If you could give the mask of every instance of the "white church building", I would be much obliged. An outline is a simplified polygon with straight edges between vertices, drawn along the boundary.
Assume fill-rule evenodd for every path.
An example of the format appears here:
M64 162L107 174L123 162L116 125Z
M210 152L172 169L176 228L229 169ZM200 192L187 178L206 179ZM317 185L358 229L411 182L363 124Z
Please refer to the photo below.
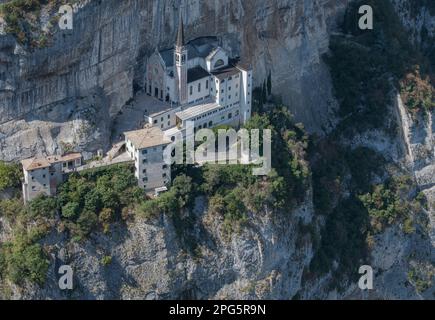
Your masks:
M145 93L155 98L145 112L145 125L143 129L125 132L126 161L134 162L136 178L140 187L155 194L162 192L171 181L171 167L163 161L163 151L181 132L184 137L187 121L193 122L195 131L205 128L211 128L221 125L241 126L251 118L252 93L252 68L241 63L239 59L231 59L228 54L220 45L217 37L201 37L185 43L183 20L180 18L175 48L155 52L148 60L145 76ZM69 155L27 159L22 161L24 174L23 195L26 202L31 200L40 194L55 195L59 184L63 182L69 172L83 169L81 153Z
M186 121L193 121L195 130L225 125L240 126L250 119L252 102L252 69L237 59L231 59L228 54L220 45L217 37L200 37L186 43L185 39L183 21L180 16L178 32L175 47L170 49L156 51L148 60L145 77L145 90L148 95L160 100L160 107L154 108L145 114L146 121L151 125L159 128L164 131L167 136L172 137L178 131L185 129Z

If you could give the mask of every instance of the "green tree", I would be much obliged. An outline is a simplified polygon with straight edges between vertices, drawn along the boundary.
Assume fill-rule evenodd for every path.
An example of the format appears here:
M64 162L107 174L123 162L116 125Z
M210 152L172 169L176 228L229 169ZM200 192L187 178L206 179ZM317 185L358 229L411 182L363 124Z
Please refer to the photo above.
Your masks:
M8 188L16 187L20 187L19 186L21 182L22 172L19 165L15 164L11 164L1 161L0 162L0 191L2 191Z
M41 195L29 202L27 213L32 217L53 217L56 211L56 202L54 198L45 195Z
M97 216L94 212L88 211L86 210L80 214L80 216L77 220L77 224L79 228L82 237L84 237L90 234L95 227L98 221L98 217Z
M114 212L112 209L108 208L103 208L100 213L98 219L101 224L102 224L104 233L108 233L110 229L110 225L114 218Z
M75 202L70 202L63 206L62 209L62 216L68 219L73 220L78 216L80 209L79 204Z
M12 199L4 200L0 201L0 215L12 220L19 216L23 211L24 209L24 205L22 199L20 199L14 198L16 199Z
M14 283L20 284L27 279L40 285L44 283L49 266L49 262L43 252L42 247L38 244L28 244L16 241L9 246L9 251L6 255L6 268L8 276Z
M262 101L264 104L267 100L267 90L266 81L263 82L262 93Z
M270 70L267 78L267 90L269 97L272 93L272 82L271 73Z

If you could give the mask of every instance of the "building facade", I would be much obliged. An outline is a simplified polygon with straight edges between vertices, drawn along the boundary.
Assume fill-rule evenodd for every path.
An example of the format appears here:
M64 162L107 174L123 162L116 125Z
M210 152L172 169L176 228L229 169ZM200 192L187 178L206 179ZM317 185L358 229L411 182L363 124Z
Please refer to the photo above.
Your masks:
M174 48L155 52L148 60L145 78L145 92L168 105L145 115L147 122L165 131L170 136L180 130L185 130L187 121L193 121L196 130L225 124L235 126L243 125L250 119L252 110L252 68L248 65L241 63L239 59L231 59L228 54L220 45L217 37L201 37L186 43L182 18L180 16L177 38Z
M181 132L184 136L188 121L193 123L195 132L204 128L211 128L221 125L241 126L247 122L251 116L253 75L251 66L240 63L240 59L231 59L226 51L221 47L217 37L202 37L186 42L183 21L180 17L176 42L174 48L155 52L148 60L145 77L145 96L151 96L152 103L146 103L145 120L146 124L143 129L124 132L127 156L135 162L135 173L139 186L149 192L159 193L171 182L171 167L164 162L163 151ZM29 201L40 194L54 195L57 191L57 186L64 180L64 175L81 165L81 154L73 154L60 157L56 156L37 159L33 158L23 161L24 178L23 191L25 201Z
M171 181L171 167L164 162L163 153L165 149L171 142L159 128L148 125L143 129L123 133L125 134L126 149L130 157L134 159L135 167L135 175L138 180L138 185L147 192L155 192L155 190L168 185Z
M80 153L74 153L61 156L52 156L40 158L32 158L21 161L23 167L24 179L22 186L23 190L23 198L25 203L32 200L39 195L44 194L48 196L56 195L58 186L64 181L64 175L71 172L75 171L76 168L82 165L82 157Z

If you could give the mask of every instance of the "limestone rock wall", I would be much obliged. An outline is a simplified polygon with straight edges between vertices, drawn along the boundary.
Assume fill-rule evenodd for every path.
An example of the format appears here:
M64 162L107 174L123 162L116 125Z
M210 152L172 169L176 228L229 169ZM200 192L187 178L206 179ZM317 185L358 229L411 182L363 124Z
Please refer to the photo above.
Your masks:
M102 122L97 118L106 113L112 119L133 96L134 88L139 89L143 86L144 71L147 57L156 49L173 46L180 10L186 21L186 34L188 39L206 35L217 35L223 39L223 46L251 63L254 69L255 85L261 84L271 71L273 82L273 92L283 97L285 102L289 104L297 119L303 122L311 131L329 127L330 111L334 105L328 73L319 56L327 50L329 34L339 20L348 0L275 0L271 1L253 0L249 1L211 0L204 1L146 0L88 0L74 15L73 30L55 33L51 46L31 51L18 45L11 36L0 32L0 135L6 144L0 152L2 158L6 160L17 160L22 156L8 146L13 144L24 145L33 152L48 153L55 151L55 147L41 147L43 141L59 143L61 138L49 133L41 135L42 141L35 142L22 135L12 135L7 128L24 119L29 127L36 129L26 119L39 115L42 122L47 121L48 128L53 126L41 110L48 107L60 116L55 119L61 131L73 121L70 116L75 110L77 102L97 99L102 104L94 106L102 112L80 121ZM95 127L105 139L90 135L88 143L76 143L81 151L95 151L96 144L106 149L110 140L110 120L108 125ZM65 104L71 104L73 109L68 109ZM46 123L39 123L43 128ZM25 151L23 156L30 155Z

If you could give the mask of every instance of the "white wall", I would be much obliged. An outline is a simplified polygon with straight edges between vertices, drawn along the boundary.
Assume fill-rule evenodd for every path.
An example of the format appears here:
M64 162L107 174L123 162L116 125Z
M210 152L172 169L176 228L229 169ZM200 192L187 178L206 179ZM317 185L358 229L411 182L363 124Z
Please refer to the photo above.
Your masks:
M157 127L163 130L165 130L175 126L176 124L176 112L180 111L180 108L175 108L168 111L158 115L150 117L151 116L145 116L146 121L151 125L155 127Z
M218 48L218 50L212 58L206 60L207 70L210 72L216 69L215 66L216 62L219 60L223 60L224 64L218 67L218 68L222 68L223 66L227 66L229 60L228 55L222 48Z
M48 168L43 168L30 171L24 171L24 178L25 180L24 185L27 190L28 191L24 194L28 196L27 197L26 202L31 200L41 194L51 195L50 184L50 174Z
M241 94L241 73L232 76L221 80L214 79L215 90L217 90L216 97L216 102L224 106L235 104L237 104L240 102Z
M166 146L162 145L139 150L132 145L128 139L126 139L126 146L129 153L135 161L135 176L138 180L138 185L143 188L148 192L153 191L157 188L165 186L171 182L171 167L166 165L163 160L163 151ZM144 159L147 159L146 163L144 163ZM166 177L162 177L165 173ZM147 177L147 181L143 180Z
M210 93L211 78L210 77L206 77L190 83L189 83L187 87L188 93L188 103L191 104L197 104L209 97ZM199 83L201 85L201 89L202 90L198 91L198 87ZM208 89L207 86L207 81L208 83ZM192 87L192 92L191 90Z
M246 123L251 117L252 113L252 73L251 69L250 71L241 70L241 101L242 123Z
M188 121L193 121L195 129L197 130L205 128L212 128L221 125L238 125L240 120L240 108L239 104L231 106L220 106L214 110L208 112L200 116L190 118L183 121L183 125Z
M164 186L170 183L171 177L170 167L165 164L163 160L163 151L166 146L161 145L140 150L136 150L136 155L137 159L136 163L136 167L138 171L138 180L139 186L143 188L147 191L153 191L157 188ZM144 159L146 161L144 164Z

